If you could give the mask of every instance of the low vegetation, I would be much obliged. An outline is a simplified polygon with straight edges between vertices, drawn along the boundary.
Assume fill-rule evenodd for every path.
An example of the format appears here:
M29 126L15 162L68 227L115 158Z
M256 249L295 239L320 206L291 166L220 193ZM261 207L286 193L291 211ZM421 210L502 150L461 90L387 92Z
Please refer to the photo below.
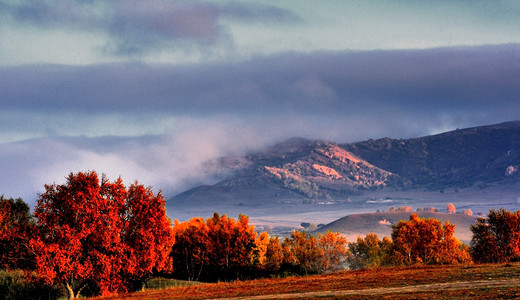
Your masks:
M209 299L238 297L245 298L264 295L266 299L273 299L282 298L287 299L308 298L333 299L341 298L366 299L454 299L458 298L471 299L514 299L520 297L520 287L518 278L520 277L520 263L510 264L452 265L426 265L402 267L392 267L351 271L341 271L328 274L297 277L280 278L239 281L231 283L206 283L191 287L185 287L160 290L150 290L116 296L95 298L99 300L125 299L132 300L159 299Z
M225 288L226 295L243 295L244 280L319 274L328 274L321 277L288 278L277 281L255 281L270 286L259 288L252 287L245 295L272 293L278 284L298 287L285 289L281 293L305 292L326 287L334 289L336 283L326 283L329 277L340 276L356 281L362 276L363 288L406 285L407 281L414 286L431 282L411 273L429 271L428 265L458 265L467 267L438 268L431 272L450 273L451 281L443 277L436 282L448 282L460 279L451 270L458 270L465 274L464 268L481 268L471 263L519 261L520 255L520 212L510 212L503 209L490 211L487 219L480 218L472 227L473 237L469 247L453 237L455 226L432 218L419 218L416 213L392 226L391 239L386 237L381 240L373 233L349 243L338 233L311 234L304 231L294 231L290 236L283 239L256 232L246 215L240 215L237 220L217 213L210 219L194 218L187 222L175 222L173 226L167 217L162 196L137 183L125 187L120 179L113 182L104 177L100 179L95 172L69 174L64 185L45 185L46 191L40 195L33 216L29 212L29 207L20 199L0 198L0 267L6 270L0 273L0 299L54 299L64 293L71 299L79 296L112 295L154 287L184 286L186 282L234 282ZM219 286L201 284L177 289L182 295L215 289L213 297L219 296ZM392 273L408 272L409 278L394 282L387 277ZM380 269L378 273L350 271L343 273L343 269ZM346 289L345 283L338 283L340 289ZM411 268L396 268L396 266L414 266ZM513 273L519 271L515 264ZM311 283L312 278L320 283Z

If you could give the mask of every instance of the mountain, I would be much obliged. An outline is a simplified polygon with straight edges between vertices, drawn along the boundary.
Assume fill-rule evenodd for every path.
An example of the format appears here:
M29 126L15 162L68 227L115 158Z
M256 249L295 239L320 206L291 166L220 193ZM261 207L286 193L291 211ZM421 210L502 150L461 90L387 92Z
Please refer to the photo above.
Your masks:
M409 180L412 186L417 186L438 189L449 187L466 187L476 184L484 184L492 182L507 180L519 180L518 168L520 163L520 121L514 121L494 125L462 129L435 135L411 139L380 139L341 145L341 147L385 170L396 174Z
M259 206L269 204L341 202L349 201L349 196L361 194L366 191L382 189L407 190L413 188L440 190L447 188L463 188L476 185L484 189L488 183L514 183L520 180L520 121L492 125L463 129L430 136L408 139L394 139L386 138L346 144L338 144L333 142L293 138L268 148L263 151L239 157L220 158L207 164L208 169L221 171L223 179L214 185L199 186L179 194L168 202L181 205L238 205Z

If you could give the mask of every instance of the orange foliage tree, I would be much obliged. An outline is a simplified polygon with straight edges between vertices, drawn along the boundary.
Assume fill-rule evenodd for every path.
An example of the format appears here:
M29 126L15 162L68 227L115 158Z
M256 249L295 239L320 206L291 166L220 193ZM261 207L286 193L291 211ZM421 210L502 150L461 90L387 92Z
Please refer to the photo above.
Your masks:
M260 264L260 267L268 273L273 274L277 273L280 269L282 265L284 258L283 254L282 245L281 245L278 237L270 237L266 249L264 264Z
M180 222L176 221L173 229L175 240L171 253L173 262L175 276L182 279L207 281L230 280L272 275L285 271L303 273L318 273L337 270L344 267L347 252L346 239L337 233L320 234L313 236L305 232L295 231L281 243L278 237L271 237L265 232L258 235L254 230L254 226L249 225L247 216L241 215L237 221L226 216L215 213L213 217L205 220L201 218L194 218L187 222Z
M68 175L66 184L58 185L45 185L46 191L39 197L34 215L37 220L37 235L32 241L32 247L36 254L36 263L38 274L49 284L64 284L71 299L77 297L85 286L90 284L102 294L108 294L121 291L125 291L134 286L136 282L144 280L155 270L162 270L166 268L169 251L173 241L170 221L166 216L164 199L161 194L154 195L150 188L145 188L136 182L127 189L123 184L121 178L111 183L105 176L100 180L95 172L80 173Z
M173 226L174 242L171 253L173 264L173 272L180 278L192 281L196 281L200 279L209 262L207 254L208 238L208 232L206 223L203 218L193 218L188 222L179 223L176 219Z
M293 231L290 238L286 237L283 243L285 252L284 255L284 260L286 264L289 264L300 269L299 273L319 273L321 268L320 263L321 257L323 257L323 251L319 248L318 241L314 236L304 231Z
M253 226L249 226L249 218L244 215L240 215L237 221L224 215L215 213L213 217L206 220L199 218L194 218L187 222L180 223L176 221L174 227L175 242L171 253L174 265L174 272L177 276L190 280L216 281L221 280L234 280L247 274L255 260L255 253L257 261L263 255L257 244L259 240Z
M393 226L392 237L392 260L394 264L399 265L426 264L442 264L465 263L470 262L470 259L468 247L455 238L453 236L455 226L446 222L443 226L439 220L419 218L416 214L411 214L409 221L401 221L397 224Z
M35 226L30 211L29 206L21 199L4 198L4 196L0 196L0 268L13 269L34 269L34 257L28 247L30 237L34 234Z
M471 226L471 230L473 234L470 244L472 257L475 262L502 262L520 259L520 211L511 212L502 208L497 210L493 209L490 210L486 219L482 218L477 219L476 224Z
M342 269L346 260L347 251L347 240L338 233L329 232L325 234L318 234L315 236L303 231L293 231L290 238L286 237L282 243L283 263L288 267L292 266L292 270L297 272L306 274L313 273L320 273Z
M323 256L321 266L321 272L335 271L343 269L346 261L348 251L346 238L339 233L334 233L329 231L325 234L318 234L318 243L323 252Z
M449 203L447 206L447 212L453 214L457 213L456 212L456 209L454 205L455 204Z

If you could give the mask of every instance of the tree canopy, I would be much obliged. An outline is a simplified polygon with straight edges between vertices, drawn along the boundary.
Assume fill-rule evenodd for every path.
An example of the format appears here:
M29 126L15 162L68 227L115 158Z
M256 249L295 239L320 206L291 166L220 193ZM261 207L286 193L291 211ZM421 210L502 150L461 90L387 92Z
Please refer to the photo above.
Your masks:
M479 218L474 226L470 226L473 233L472 239L470 243L471 247L471 253L472 257L475 262L503 262L520 259L520 211L511 212L502 208L497 210L491 209L488 214L487 218Z
M399 221L399 223L393 226L392 236L392 261L397 265L410 265L418 263L431 264L448 264L469 262L470 258L467 246L454 237L453 237L455 226L446 222L443 226L439 220L430 218L428 219L420 218L415 214L411 214L409 221Z
M29 241L34 232L35 228L34 222L30 212L29 206L21 199L6 198L0 195L0 268L13 269L19 268L22 269L30 269L34 267L34 257L28 247Z
M39 196L34 215L38 221L36 238L32 240L32 247L36 254L36 265L39 275L49 284L63 283L67 288L70 298L77 297L83 288L91 283L102 295L126 290L132 285L150 275L153 271L167 268L167 260L170 247L173 242L170 222L166 215L162 194L155 195L150 188L146 188L136 182L127 189L123 184L121 178L111 183L104 175L100 180L95 172L80 173L68 175L66 184L45 185L45 192Z

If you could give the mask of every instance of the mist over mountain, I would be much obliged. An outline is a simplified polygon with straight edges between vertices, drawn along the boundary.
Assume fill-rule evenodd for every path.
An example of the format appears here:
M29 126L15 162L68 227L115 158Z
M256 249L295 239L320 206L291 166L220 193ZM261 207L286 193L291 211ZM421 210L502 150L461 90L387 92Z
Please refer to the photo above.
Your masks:
M199 186L179 194L168 201L168 205L195 206L216 206L220 205L259 206L269 204L314 203L347 203L351 196L382 189L405 191L411 189L438 190L449 188L461 189L472 187L484 189L490 184L504 184L504 188L520 181L520 120L498 124L457 130L430 136L408 139L398 139L382 138L353 143L342 144L326 141L293 138L254 153L239 157L224 157L208 162L206 166L211 171L219 174L221 180L215 184Z

